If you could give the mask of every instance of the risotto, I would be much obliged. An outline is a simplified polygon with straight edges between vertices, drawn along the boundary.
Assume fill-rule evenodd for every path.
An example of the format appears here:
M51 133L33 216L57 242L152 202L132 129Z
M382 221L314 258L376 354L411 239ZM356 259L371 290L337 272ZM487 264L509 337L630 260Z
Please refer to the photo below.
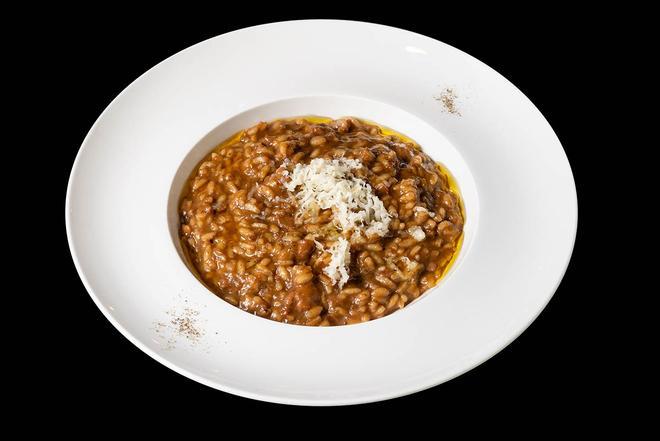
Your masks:
M465 215L459 193L448 172L436 163L411 140L375 125L353 118L332 119L309 117L260 123L239 133L215 148L196 168L184 188L180 205L180 236L190 261L207 287L225 301L252 314L282 322L305 325L340 325L358 323L382 317L402 308L438 283L460 248Z

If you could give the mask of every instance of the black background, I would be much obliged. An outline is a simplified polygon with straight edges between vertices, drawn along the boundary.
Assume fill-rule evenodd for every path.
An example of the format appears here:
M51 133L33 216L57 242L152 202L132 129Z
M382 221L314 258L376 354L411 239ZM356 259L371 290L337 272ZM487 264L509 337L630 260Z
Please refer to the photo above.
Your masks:
M490 11L455 12L441 7L431 13L391 11L366 7L361 11L349 4L338 4L310 13L297 12L291 7L247 6L237 12L173 11L167 18L124 11L118 14L94 13L84 18L61 20L42 29L48 37L38 52L39 67L47 72L49 95L40 105L40 111L58 115L52 122L57 141L48 150L46 159L53 175L54 207L61 229L55 235L62 258L56 260L57 299L50 299L57 311L56 344L49 344L58 358L47 368L53 380L41 384L51 398L64 396L79 409L113 406L121 416L150 409L160 412L160 419L175 412L198 418L204 415L219 417L228 411L235 418L283 412L293 418L294 412L306 412L324 428L327 412L347 412L355 418L372 420L366 413L375 412L377 425L400 424L424 409L436 411L444 420L477 412L503 414L504 422L533 416L542 422L547 405L569 418L578 418L584 405L605 393L594 380L594 361L598 355L596 330L584 320L593 313L589 306L598 294L583 284L590 243L596 239L585 233L584 224L589 217L591 200L585 197L589 159L586 150L592 140L578 127L585 124L584 102L592 97L593 67L599 56L595 48L606 34L585 25L589 16L561 11L533 10L524 15L490 15ZM573 257L563 281L549 305L523 335L487 362L450 382L410 396L379 403L339 409L316 410L274 405L240 398L200 385L160 365L121 336L97 309L81 284L68 252L63 216L67 180L78 148L89 128L111 100L138 76L167 57L206 38L251 25L297 18L343 18L381 23L422 33L469 53L497 70L525 93L549 121L564 146L574 172L580 208L580 223Z

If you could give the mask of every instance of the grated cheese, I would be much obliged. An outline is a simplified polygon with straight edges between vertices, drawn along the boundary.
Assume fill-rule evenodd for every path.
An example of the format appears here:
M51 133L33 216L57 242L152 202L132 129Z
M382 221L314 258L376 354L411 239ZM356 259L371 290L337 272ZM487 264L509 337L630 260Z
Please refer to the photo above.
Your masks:
M408 233L417 241L423 241L426 237L425 233L419 226L415 226L408 229Z
M350 252L350 245L348 241L342 237L339 237L337 241L330 247L328 251L331 255L331 259L329 263L323 270L333 281L333 285L338 283L340 290L349 278L348 268L351 259Z
M299 203L299 214L320 209L333 209L334 215L334 221L337 227L346 232L363 233L367 235L378 235L382 237L388 232L390 217L382 202L374 193L370 185L363 180L353 176L352 171L361 167L361 163L354 159L337 159L331 160L316 158L306 165L297 164L291 174L291 180L284 185L291 193L300 187L295 195Z
M404 256L399 259L406 264L406 270L410 272L415 270L419 264L415 261L410 260L408 257Z
M297 164L289 175L289 181L284 183L285 188L295 195L299 205L298 216L308 213L315 213L322 209L332 209L334 225L347 235L352 232L352 237L362 234L369 236L373 235L384 236L388 233L391 217L381 201L367 182L354 176L352 171L363 166L358 160L341 158L332 160L317 158L306 164ZM332 255L330 264L323 270L335 283L339 282L340 288L348 279L348 266L350 262L350 243L341 236L336 243L327 251Z
M435 213L431 211L429 211L426 207L420 206L415 206L414 209L415 212L427 212L429 215L429 217L433 218L435 217Z

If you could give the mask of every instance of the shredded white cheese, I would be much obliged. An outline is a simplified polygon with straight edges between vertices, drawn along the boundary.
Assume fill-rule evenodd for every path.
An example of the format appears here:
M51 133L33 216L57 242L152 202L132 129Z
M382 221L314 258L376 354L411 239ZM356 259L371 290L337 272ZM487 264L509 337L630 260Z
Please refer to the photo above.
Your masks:
M415 261L410 260L408 257L404 256L399 259L406 264L406 270L409 271L414 271L417 267L419 264Z
M423 241L426 237L425 233L422 229L422 228L418 226L415 226L408 229L408 233L417 241Z
M314 213L321 209L332 209L335 226L347 235L351 232L353 236L362 234L383 236L387 234L391 218L380 199L375 195L370 185L362 179L355 177L352 171L362 166L358 160L345 158L330 160L318 158L305 165L298 163L290 174L283 174L291 179L283 184L287 190L293 193L299 204L298 217L309 212ZM324 270L325 274L333 280L333 284L338 284L340 290L349 278L348 267L350 263L350 244L344 237L340 237L327 251L331 256L331 260ZM322 245L315 240L317 246L323 251Z
M291 174L291 180L284 185L291 193L298 189L295 195L299 203L299 214L320 209L333 209L335 223L337 227L346 232L352 231L356 233L362 232L368 236L375 234L381 236L387 234L391 217L380 199L374 194L370 185L363 180L355 177L351 171L361 167L361 163L354 159L337 159L331 160L316 158L306 165L297 164Z
M431 218L435 217L435 213L430 211L425 207L419 206L415 206L414 209L415 212L427 212Z
M348 268L351 259L350 252L350 245L348 241L342 237L337 238L339 239L327 250L331 254L331 259L328 265L323 270L333 281L333 285L338 283L340 290L349 278Z

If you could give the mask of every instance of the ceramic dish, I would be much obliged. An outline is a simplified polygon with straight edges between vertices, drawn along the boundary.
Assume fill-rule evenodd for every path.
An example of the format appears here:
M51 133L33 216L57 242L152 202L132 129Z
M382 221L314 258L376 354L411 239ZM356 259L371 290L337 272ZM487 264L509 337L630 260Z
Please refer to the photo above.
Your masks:
M204 41L163 61L128 86L103 112L83 142L71 173L66 202L66 226L72 255L82 281L100 310L125 337L162 364L205 385L245 397L291 404L328 405L363 403L404 395L442 383L480 364L511 342L535 319L554 293L570 260L577 226L577 200L571 170L560 143L549 124L529 100L505 78L471 56L435 40L403 30L359 22L314 20L277 23L244 29ZM182 258L178 234L177 202L184 182L199 160L221 141L237 131L259 122L300 115L355 116L388 126L415 139L429 155L452 171L460 188L466 211L463 245L452 268L439 284L404 309L371 322L328 328L289 325L250 315L216 297L195 278Z

